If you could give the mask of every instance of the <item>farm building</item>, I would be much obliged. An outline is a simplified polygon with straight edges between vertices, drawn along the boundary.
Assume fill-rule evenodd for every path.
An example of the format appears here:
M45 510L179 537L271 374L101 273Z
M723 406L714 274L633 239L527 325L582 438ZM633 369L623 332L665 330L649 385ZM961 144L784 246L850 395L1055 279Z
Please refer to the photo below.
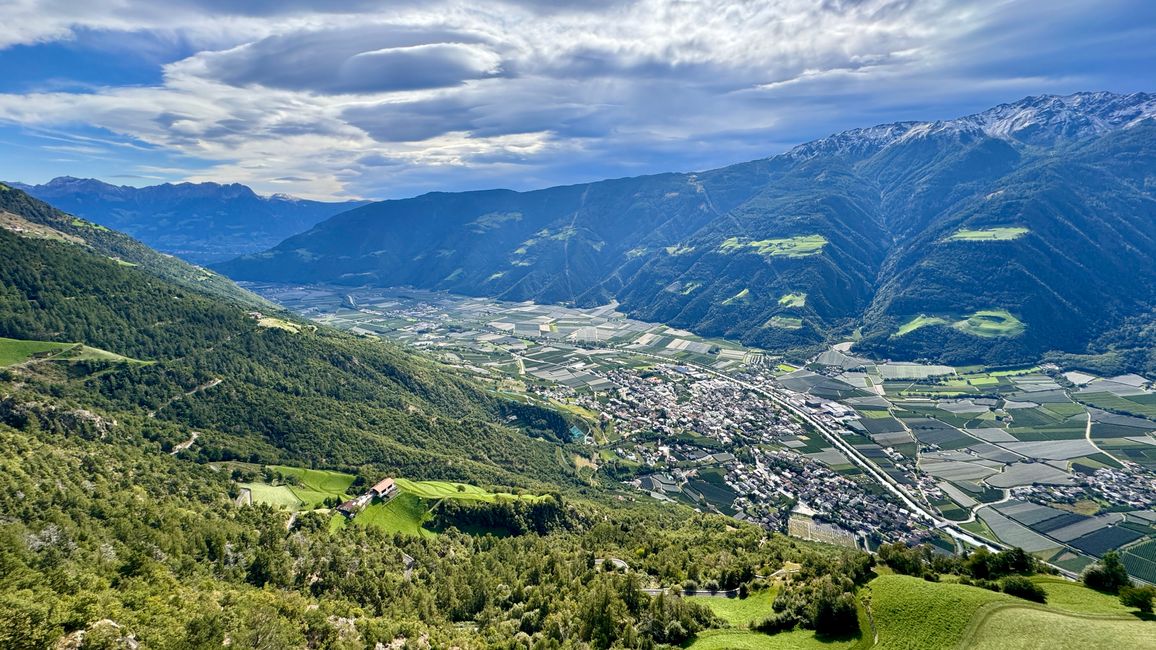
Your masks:
M369 492L379 498L386 498L392 496L397 490L394 480L391 478L384 478L372 487L370 488Z

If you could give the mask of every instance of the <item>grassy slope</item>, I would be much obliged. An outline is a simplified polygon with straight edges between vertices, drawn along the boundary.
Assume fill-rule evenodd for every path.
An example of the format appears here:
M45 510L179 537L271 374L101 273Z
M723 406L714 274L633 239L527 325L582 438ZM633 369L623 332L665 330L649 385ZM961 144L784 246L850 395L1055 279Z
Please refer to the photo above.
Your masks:
M74 344L42 341L30 341L0 338L0 367L11 365L25 361L34 355L48 353L56 353L70 348Z
M376 503L365 507L353 520L357 524L376 527L391 533L396 532L418 536L433 536L433 532L423 528L422 524L429 516L426 502L412 494L403 493L386 503Z
M63 361L99 361L145 363L137 360L104 350L75 343L69 343L33 340L20 340L0 337L0 367L8 366L24 362L37 355L43 355L42 358Z
M985 229L962 229L952 234L948 239L958 241L1006 241L1016 239L1028 233L1030 229L1022 227L996 227Z
M879 635L879 647L892 649L928 650L954 647L962 636L972 618L983 606L993 603L1010 601L1011 597L975 587L953 584L928 582L918 578L898 575L883 575L870 582L872 608Z
M745 599L702 596L691 597L687 599L710 607L713 612L733 626L739 627L746 626L766 618L770 613L777 589L769 589L756 593Z
M812 631L800 630L773 635L769 635L743 630L710 630L697 635L695 641L687 648L696 650L847 650L855 646L859 641L825 641L817 639Z
M1098 647L1133 648L1156 647L1156 624L1136 619L1099 619L1058 613L1040 608L1010 606L998 608L988 613L973 634L969 635L964 643L968 648L999 650L1038 648L1081 650Z
M434 500L446 498L467 501L482 501L493 503L501 498L510 499L521 499L531 501L542 500L545 496L525 495L517 495L510 493L494 493L473 485L440 481L415 481L399 478L394 480L402 492L409 493L421 498Z

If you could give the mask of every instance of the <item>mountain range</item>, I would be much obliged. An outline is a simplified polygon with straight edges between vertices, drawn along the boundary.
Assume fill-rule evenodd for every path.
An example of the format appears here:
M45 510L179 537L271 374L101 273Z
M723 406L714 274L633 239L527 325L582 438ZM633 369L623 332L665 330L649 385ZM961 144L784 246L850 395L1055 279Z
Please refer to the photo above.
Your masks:
M65 211L130 235L158 250L176 255L198 264L223 261L247 253L261 251L338 213L363 205L366 201L324 202L305 200L282 194L262 196L242 184L193 183L165 184L145 187L117 186L94 179L59 177L41 185L9 184Z
M1150 368L1153 339L1146 329L1156 297L1156 95L1099 93L1031 97L959 119L929 122L903 122L853 130L799 146L781 155L704 172L663 174L522 192L503 190L432 194L371 204L339 214L268 250L216 266L234 279L372 285L410 285L471 295L592 306L616 300L629 315L771 349L808 351L837 338L854 338L859 351L892 358L923 358L955 363L1009 364L1034 361L1051 352L1073 362L1136 369Z

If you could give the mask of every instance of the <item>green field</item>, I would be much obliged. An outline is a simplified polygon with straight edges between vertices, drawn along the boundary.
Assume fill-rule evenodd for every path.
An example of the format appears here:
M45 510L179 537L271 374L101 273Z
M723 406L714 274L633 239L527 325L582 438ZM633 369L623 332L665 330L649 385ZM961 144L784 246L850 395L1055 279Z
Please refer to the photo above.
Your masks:
M270 466L269 469L282 475L295 477L300 484L288 486L291 490L305 506L312 508L321 507L326 499L333 497L343 501L348 497L347 492L355 477L351 475L333 471L308 469L283 466Z
M938 648L954 648L962 637L972 618L982 607L990 603L1010 601L1012 597L976 587L955 584L927 582L920 578L898 575L883 575L870 582L872 608L879 636L879 647L918 650L930 650Z
M719 247L719 252L725 253L754 252L764 256L773 257L781 256L795 258L818 254L829 241L821 235L816 234L796 236L788 238L748 241L735 237L728 238Z
M923 315L922 314L912 319L900 327L893 336L902 336L923 327L929 326L946 324L948 322L942 318Z
M794 330L800 329L803 324L803 320L797 317L779 316L777 315L770 318L765 325L767 327L771 327L783 329Z
M134 359L96 348L89 347L78 343L60 343L56 342L0 338L0 368L24 362L34 358L48 358L65 361L81 361L85 360L144 363Z
M426 501L412 494L402 493L386 503L376 503L368 505L354 517L353 521L360 525L374 526L391 533L395 532L417 536L434 536L433 532L422 527L422 524L430 517Z
M551 498L547 495L517 495L510 493L494 493L473 485L438 481L416 481L400 478L394 478L400 494L385 503L373 503L361 510L352 520L358 524L378 527L388 532L398 532L411 535L430 536L437 534L423 527L423 523L431 518L430 509L437 500L446 499L493 503L503 500L519 499L529 501L536 501Z
M285 466L269 466L269 469L284 476L293 476L305 487L312 490L331 493L337 495L344 495L356 478L352 475L334 471L300 468Z
M438 481L413 481L401 478L396 478L395 482L399 490L404 493L408 493L423 499L437 500L446 498L467 501L481 501L494 503L501 499L513 500L518 499L530 501L540 501L550 497L543 495L517 495L510 493L494 493L473 485Z
M805 306L807 295L806 293L788 293L779 298L778 304L782 306L793 308L800 308Z
M1035 576L1032 581L1042 585L1047 593L1047 606L1052 609L1081 614L1127 616L1133 611L1122 605L1117 597L1089 589L1078 583L1060 578L1044 576Z
M708 606L715 614L735 627L744 627L765 619L772 611L772 604L778 589L767 589L751 595L746 599L703 596L693 596L686 599Z
M969 648L998 650L1042 648L1061 650L1080 650L1099 647L1130 648L1156 647L1156 624L1133 617L1109 619L1069 615L1025 605L998 607L982 614L982 618L976 621L976 629L968 634L962 644Z
M287 485L273 486L262 483L240 483L240 487L250 489L252 496L252 502L256 504L263 503L274 507L292 510L296 510L305 505Z
M984 229L961 229L951 235L948 239L950 241L1005 241L1017 239L1030 232L1028 228L1020 227L996 227Z
M856 647L859 643L859 639L844 641L829 641L817 639L813 631L799 630L770 635L744 630L707 630L699 634L691 645L686 647L691 650L844 650Z
M747 302L750 292L749 288L745 288L727 300L723 301L722 305L730 305L738 303Z
M978 310L963 320L952 324L955 328L966 333L986 338L1003 337L1014 337L1022 334L1026 327L1024 323L1006 310L991 310Z
M0 367L21 363L37 355L48 355L61 352L75 346L75 344L40 341L30 341L0 338Z

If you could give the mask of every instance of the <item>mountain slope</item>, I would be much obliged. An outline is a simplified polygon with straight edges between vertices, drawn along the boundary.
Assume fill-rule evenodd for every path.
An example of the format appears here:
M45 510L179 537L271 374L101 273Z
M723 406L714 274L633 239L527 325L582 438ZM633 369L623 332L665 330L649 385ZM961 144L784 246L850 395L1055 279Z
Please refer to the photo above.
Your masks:
M222 261L243 254L262 250L311 227L322 220L346 210L363 205L366 201L324 202L304 200L285 195L259 196L246 186L238 184L192 183L167 184L145 187L116 186L93 179L59 177L41 185L11 184L16 187L63 210L112 229L122 231L157 249L200 264Z
M236 279L414 286L511 299L591 305L617 299L629 314L765 347L800 350L861 327L864 349L886 356L932 358L953 362L1015 363L1037 359L1044 352L1095 353L1129 320L1156 307L1149 243L1156 234L1151 218L1156 170L1156 95L1085 93L1063 97L1032 97L953 121L899 123L850 131L800 146L780 156L696 174L668 174L521 193L505 191L441 194L372 204L335 217L266 251L217 266Z

